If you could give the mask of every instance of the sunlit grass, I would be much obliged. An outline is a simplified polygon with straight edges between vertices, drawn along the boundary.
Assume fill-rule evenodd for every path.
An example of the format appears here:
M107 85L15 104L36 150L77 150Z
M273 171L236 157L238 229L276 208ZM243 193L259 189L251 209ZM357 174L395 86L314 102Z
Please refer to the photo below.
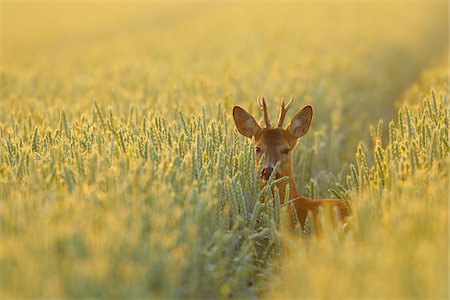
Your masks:
M276 278L267 297L292 298L298 297L313 298L405 298L442 299L448 297L448 242L448 198L449 136L448 131L450 119L448 103L437 101L434 97L426 99L421 107L413 109L403 108L399 114L399 121L391 123L389 143L385 148L381 145L381 139L376 137L374 143L379 150L373 151L383 158L372 167L368 167L361 155L357 154L357 165L349 174L350 196L354 212L346 232L336 230L325 223L326 233L320 240L311 235L306 241L294 241L286 236L287 254L282 265L280 276ZM408 126L404 119L406 114L411 121Z
M6 298L118 298L217 298L262 296L268 290L268 297L446 297L446 240L448 176L448 103L444 100L448 86L445 54L447 50L446 4L307 4L235 4L74 4L1 2L0 153L0 294ZM239 105L258 115L255 97L263 94L273 110L281 97L296 96L293 111L310 102L315 108L312 128L293 153L294 170L300 191L307 196L350 197L354 210L349 233L330 230L321 241L311 237L307 246L301 241L280 239L279 218L283 211L259 204L263 198L274 201L269 193L260 192L252 145L237 135L231 120L231 106ZM397 111L398 102L422 103L424 95L428 97L421 108ZM381 117L384 123L369 131ZM289 254L292 245L297 254ZM401 120L391 123L399 115Z

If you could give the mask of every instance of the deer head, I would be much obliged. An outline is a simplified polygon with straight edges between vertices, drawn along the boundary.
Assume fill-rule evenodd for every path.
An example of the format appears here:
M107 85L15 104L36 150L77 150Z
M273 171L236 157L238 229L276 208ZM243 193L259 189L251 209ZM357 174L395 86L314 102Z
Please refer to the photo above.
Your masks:
M258 102L264 114L265 127L261 128L255 120L253 116L239 106L233 107L233 115L236 126L239 132L247 138L254 138L255 142L255 152L258 163L263 153L265 157L263 164L261 178L261 185L265 184L270 176L277 162L280 161L280 167L279 172L274 175L278 178L285 176L289 176L291 180L290 186L295 188L295 181L293 177L291 165L291 153L296 144L298 139L307 133L311 123L313 112L311 105L306 106L297 113L291 120L288 126L283 128L283 123L286 113L290 107L292 102L292 98L286 106L282 100L276 128L272 128L267 111L267 107L264 97L261 101L258 97Z

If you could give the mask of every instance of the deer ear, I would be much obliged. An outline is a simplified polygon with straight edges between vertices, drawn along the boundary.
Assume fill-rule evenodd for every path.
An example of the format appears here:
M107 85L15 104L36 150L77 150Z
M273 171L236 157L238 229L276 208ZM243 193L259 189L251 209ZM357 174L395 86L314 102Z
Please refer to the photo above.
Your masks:
M286 129L291 135L297 139L305 135L307 132L310 126L313 114L313 110L311 106L310 107L309 105L304 107L301 111L294 116L289 124Z
M239 106L235 106L233 109L233 117L237 128L240 133L245 136L249 138L250 138L256 135L261 129L260 127L252 116L252 115L247 112Z

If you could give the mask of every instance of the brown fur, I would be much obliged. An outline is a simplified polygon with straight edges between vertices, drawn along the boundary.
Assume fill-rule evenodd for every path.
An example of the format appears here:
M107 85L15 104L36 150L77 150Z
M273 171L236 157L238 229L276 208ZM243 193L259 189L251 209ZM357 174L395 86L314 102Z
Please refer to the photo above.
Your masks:
M299 138L307 132L310 126L312 118L312 106L307 106L297 113L286 128L261 128L256 122L252 116L240 107L235 106L233 110L233 115L237 129L242 134L247 137L255 139L256 154L258 163L261 154L265 153L265 160L263 168L272 167L279 161L281 162L280 170L276 177L282 177L287 176L289 180L278 185L280 192L280 199L284 202L286 185L289 184L290 188L289 198L293 205L298 218L303 229L309 211L316 217L320 207L333 207L337 208L340 217L343 221L350 215L350 211L345 202L339 199L311 199L301 196L297 189L294 176L292 169L291 154ZM293 229L293 222L291 210L291 205L288 210L291 229ZM261 178L261 188L267 183Z

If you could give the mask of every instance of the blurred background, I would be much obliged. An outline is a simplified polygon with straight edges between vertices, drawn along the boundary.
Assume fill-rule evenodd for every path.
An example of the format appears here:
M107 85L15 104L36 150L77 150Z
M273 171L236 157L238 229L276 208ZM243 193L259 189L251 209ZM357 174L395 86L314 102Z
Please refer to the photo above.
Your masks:
M2 51L1 62L5 80L15 81L18 87L28 87L29 96L34 96L43 101L55 101L59 98L66 103L74 103L84 97L104 99L114 106L120 106L119 102L135 102L167 112L178 106L195 111L199 104L211 106L221 101L228 105L253 101L259 95L264 95L272 103L278 103L280 97L296 96L299 102L319 102L341 109L373 114L376 119L389 112L394 102L424 68L440 63L445 58L448 41L447 2L382 3L284 3L278 4L200 3L112 3L2 2ZM9 97L19 96L10 91L3 91Z

